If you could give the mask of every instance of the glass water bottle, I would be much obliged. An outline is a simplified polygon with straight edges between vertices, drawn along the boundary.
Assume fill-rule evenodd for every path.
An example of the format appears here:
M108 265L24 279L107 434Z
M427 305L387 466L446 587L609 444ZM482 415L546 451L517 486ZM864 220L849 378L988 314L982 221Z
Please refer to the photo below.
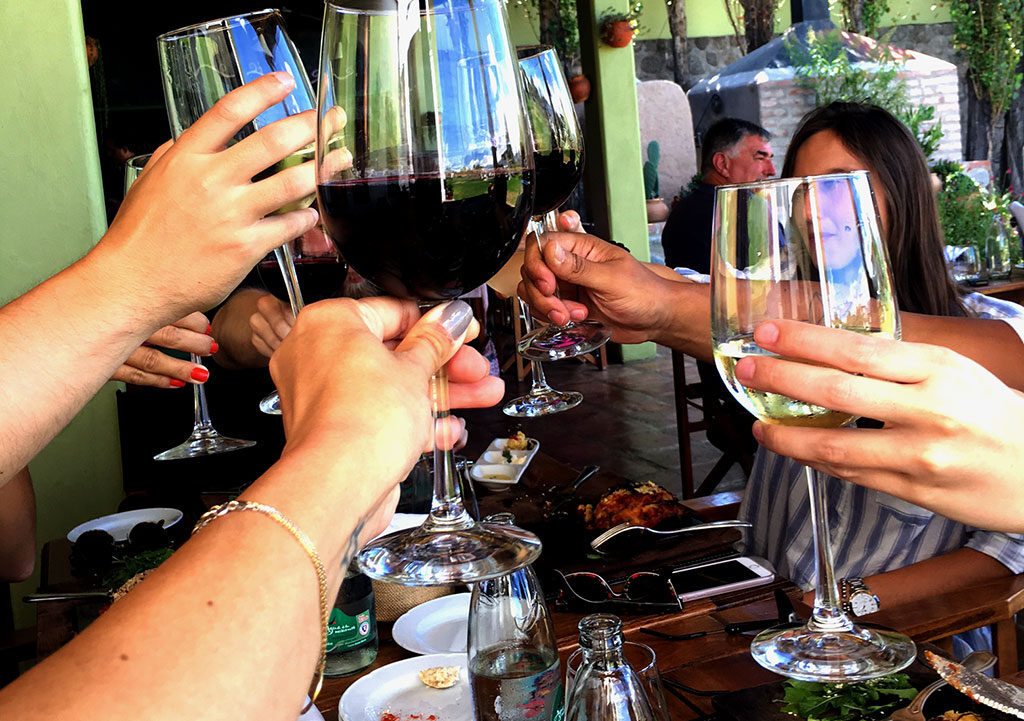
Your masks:
M553 626L536 573L528 566L508 575L474 584L470 605L468 640L469 669L476 721L562 721L564 701L559 661ZM486 517L485 523L512 525L515 517L508 512Z
M623 635L620 618L609 614L593 614L583 618L579 624L579 643L583 653L582 663L573 681L566 704L565 721L657 721L658 717L638 675L628 664L623 654Z

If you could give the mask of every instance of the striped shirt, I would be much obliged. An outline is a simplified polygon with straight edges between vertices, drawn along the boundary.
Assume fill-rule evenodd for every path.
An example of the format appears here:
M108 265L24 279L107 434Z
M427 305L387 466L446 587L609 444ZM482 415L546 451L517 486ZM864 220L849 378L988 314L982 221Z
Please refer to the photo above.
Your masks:
M1015 574L1024 572L1024 535L991 532L964 525L882 492L865 488L821 473L828 500L828 520L836 577L864 577L899 568L961 548L971 548L999 561ZM774 565L776 572L805 589L812 589L814 581L814 554L808 490L802 464L759 447L738 517L752 523L741 543L743 553L765 558ZM1024 317L1024 307L973 293L963 298L965 304L978 318ZM1021 335L1021 323L1009 323Z

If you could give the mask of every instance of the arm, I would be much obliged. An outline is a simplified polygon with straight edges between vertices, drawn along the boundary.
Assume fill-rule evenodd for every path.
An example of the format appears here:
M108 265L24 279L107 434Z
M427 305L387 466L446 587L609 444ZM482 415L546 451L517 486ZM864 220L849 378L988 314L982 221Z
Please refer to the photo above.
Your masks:
M27 468L23 468L13 476L9 483L0 487L0 581L22 581L29 577L33 571L36 552L35 531L36 527L35 498L30 475Z
M312 192L315 180L311 164L298 165L253 184L252 176L313 139L313 113L290 117L267 127L228 148L224 147L246 121L285 96L294 83L270 74L225 96L173 144L157 152L129 193L108 232L87 256L0 309L0 375L17 381L0 385L0 407L21 409L0 419L0 485L4 484L50 440L154 331L194 310L214 305L271 249L316 223L317 212L307 209L265 218L268 213Z
M56 717L109 719L254 718L270 721L293 721L312 677L320 640L318 586L310 560L292 536L268 517L238 511L212 521L142 583L61 650L0 691L0 716L5 718ZM241 497L273 506L311 538L327 568L330 599L337 593L346 563L360 543L384 528L397 499L397 486L430 439L429 376L466 337L471 314L465 303L452 337L438 323L446 307L435 309L419 324L416 305L383 299L383 303L328 301L306 309L270 365L282 398L288 444L281 459ZM500 398L501 387L484 378L486 362L469 349L461 349L448 365L456 397L472 405L489 405ZM51 694L56 683L77 689L72 696ZM381 342L406 335L393 352Z
M218 311L213 320L213 334L221 340L216 362L223 367L232 369L262 367L267 365L270 357L295 323L287 304L262 289L242 288L234 293Z

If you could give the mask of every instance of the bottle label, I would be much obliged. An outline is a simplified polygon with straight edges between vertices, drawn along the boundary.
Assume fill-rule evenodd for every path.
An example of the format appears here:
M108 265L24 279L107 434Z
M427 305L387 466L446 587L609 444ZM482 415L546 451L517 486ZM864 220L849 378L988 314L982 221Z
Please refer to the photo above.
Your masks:
M369 609L354 616L349 616L337 608L331 610L328 628L326 649L328 653L333 652L344 651L361 645L374 637L375 623L374 614Z

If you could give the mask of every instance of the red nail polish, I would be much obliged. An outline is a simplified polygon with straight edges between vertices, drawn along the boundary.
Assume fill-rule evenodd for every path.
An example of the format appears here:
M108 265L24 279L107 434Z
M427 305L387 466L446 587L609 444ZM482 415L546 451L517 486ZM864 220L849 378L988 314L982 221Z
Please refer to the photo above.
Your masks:
M169 383L171 387L176 388L185 387L185 382L178 379L169 379Z
M205 332L207 335L211 334L212 330L212 325L209 325L209 323Z
M189 376L194 380L198 382L205 382L209 377L209 372L207 369L200 367L194 367Z
M217 353L219 349L219 344L215 341L211 341L211 344L210 353L213 354Z

